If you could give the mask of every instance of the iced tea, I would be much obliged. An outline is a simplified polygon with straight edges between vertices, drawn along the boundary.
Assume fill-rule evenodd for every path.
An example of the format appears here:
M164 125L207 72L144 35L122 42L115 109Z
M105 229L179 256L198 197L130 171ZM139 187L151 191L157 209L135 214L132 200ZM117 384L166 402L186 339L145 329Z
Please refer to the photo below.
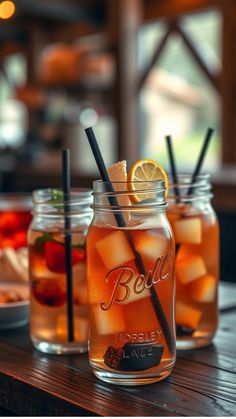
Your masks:
M191 197L185 195L178 198L179 202L177 203L172 200L167 211L168 217L173 229L176 245L176 318L177 348L186 349L205 345L210 343L216 331L218 319L217 300L217 296L219 269L219 230L217 218L209 202L209 189L206 182L201 179L198 185L196 181L195 191Z
M172 371L175 360L174 285L174 244L171 230L163 208L158 213L158 206L154 209L149 207L150 203L146 206L133 209L126 227L118 228L112 221L110 207L98 207L94 204L95 216L89 229L87 239L87 271L91 329L89 341L89 358L94 374L107 382L130 385L150 383L165 378Z

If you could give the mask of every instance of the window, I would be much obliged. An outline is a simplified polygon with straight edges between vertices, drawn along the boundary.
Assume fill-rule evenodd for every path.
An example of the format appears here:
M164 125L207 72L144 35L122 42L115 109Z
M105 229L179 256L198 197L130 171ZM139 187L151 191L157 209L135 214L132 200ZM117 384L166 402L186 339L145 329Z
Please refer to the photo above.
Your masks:
M18 54L11 56L5 60L3 70L5 71L0 72L0 148L11 147L17 147L24 143L27 127L27 111L25 106L15 98L15 87L21 86L25 81L25 76L26 72L25 67L25 61L22 55Z
M152 68L140 92L140 130L142 139L141 152L141 157L152 157L162 162L168 168L169 163L164 139L166 135L172 135L178 170L183 171L191 170L198 156L207 127L209 126L215 128L215 134L210 145L204 165L205 170L213 172L219 168L221 148L219 131L220 125L220 97L216 88L202 71L181 34L185 35L206 67L209 73L216 74L220 72L221 53L220 46L221 24L221 17L218 11L211 11L182 17L177 24L181 31L175 30L170 33L160 57ZM149 62L154 50L162 38L166 31L164 23L155 23L143 27L140 32L139 64L141 69L145 68L145 63Z

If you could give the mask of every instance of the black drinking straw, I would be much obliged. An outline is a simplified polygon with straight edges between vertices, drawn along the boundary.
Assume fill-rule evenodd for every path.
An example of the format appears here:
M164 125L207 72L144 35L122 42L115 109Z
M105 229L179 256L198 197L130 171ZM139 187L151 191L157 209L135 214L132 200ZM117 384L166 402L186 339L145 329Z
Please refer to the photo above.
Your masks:
M70 192L71 188L70 183L70 150L65 148L62 152L63 183L64 201L64 212L65 234L65 239L66 261L66 268L67 290L67 321L68 339L69 343L74 341L74 328L73 305L73 294L72 271L72 250L71 231L70 208Z
M166 141L167 145L168 153L170 164L171 172L174 185L174 192L176 199L177 204L179 201L178 196L179 198L180 194L178 186L178 178L177 173L175 160L172 145L172 140L171 136L166 136Z
M191 183L192 185L199 174L203 164L207 149L211 139L214 131L212 128L208 128L206 133L202 148L194 171L192 176ZM193 190L193 186L190 186L189 191L188 189L187 195L191 195Z
M112 184L110 180L99 148L93 129L90 127L85 129L86 134L91 148L101 176L102 180L107 183L109 188L109 192L114 192ZM161 303L154 287L153 286L149 288L151 296L153 306L158 319L160 323L170 352L174 353L174 346L172 340L171 332L162 307ZM145 268L142 259L140 255L135 248L134 244L130 236L127 236L131 247L135 255L135 259L136 265L138 269L141 274L145 274ZM118 227L125 227L125 221L123 215L121 211L115 211L114 214ZM117 200L115 196L108 197L111 206L115 206L117 208L119 205Z

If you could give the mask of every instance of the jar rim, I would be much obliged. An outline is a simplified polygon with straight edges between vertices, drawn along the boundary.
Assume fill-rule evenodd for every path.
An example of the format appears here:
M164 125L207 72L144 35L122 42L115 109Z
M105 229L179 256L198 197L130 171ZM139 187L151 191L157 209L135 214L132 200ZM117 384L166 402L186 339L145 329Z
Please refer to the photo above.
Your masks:
M199 184L204 182L206 183L210 181L210 174L208 173L203 173L198 175L193 178L193 174L187 173L181 173L177 175L177 178L178 182L175 182L171 173L167 173L168 177L169 185L170 186L177 184L184 184L182 185L191 184Z
M38 189L34 190L32 194L33 198L33 203L37 205L44 204L53 200L54 203L59 203L64 202L63 195L63 189L61 188L40 188L42 189ZM70 202L78 202L78 199L84 202L88 201L89 203L92 202L92 189L79 187L80 188L76 188L72 187L70 193Z
M211 191L210 174L206 173L200 174L194 177L192 174L186 173L180 173L177 177L177 182L174 182L172 175L170 175L173 182L169 181L168 190L168 201L173 200L173 199L177 202L191 202L203 199L210 199L214 196Z
M165 181L161 179L159 180L154 180L126 181L111 181L111 182L100 180L102 179L98 179L94 181L93 182L93 193L102 192L102 187L104 187L103 191L106 192L112 192L111 186L114 185L120 186L124 185L125 187L123 192L132 192L132 188L130 187L129 189L128 185L135 185L140 186L140 188L135 189L134 191L141 190L141 187L144 189L144 185L150 185L152 189L153 188L157 189L158 193L166 190ZM113 192L117 192L115 188Z
M92 208L98 210L120 211L121 209L125 211L137 211L140 209L155 208L159 207L160 209L166 207L165 192L166 189L164 180L137 181L127 182L123 181L107 182L100 179L93 182L93 194L94 200ZM123 197L128 197L128 200L124 200Z

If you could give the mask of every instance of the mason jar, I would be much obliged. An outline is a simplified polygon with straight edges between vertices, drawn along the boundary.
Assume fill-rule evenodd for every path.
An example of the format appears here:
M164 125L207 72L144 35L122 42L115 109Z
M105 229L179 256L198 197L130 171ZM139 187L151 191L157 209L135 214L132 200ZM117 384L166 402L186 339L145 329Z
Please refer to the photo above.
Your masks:
M171 373L175 362L175 339L174 298L175 294L174 271L174 243L171 229L166 214L165 189L163 181L143 182L131 182L136 192L128 191L126 182L113 182L114 192L108 183L99 180L93 183L93 204L94 216L87 235L87 272L90 318L89 351L89 361L95 376L107 382L128 385L148 384L165 378ZM133 204L134 193L138 198L138 202Z
M219 229L217 217L211 204L212 193L209 175L205 174L197 176L192 182L192 175L178 175L178 184L169 184L167 215L173 229L176 245L176 321L177 349L189 349L204 346L210 344L217 330L218 318L218 303L219 253Z
M87 351L88 331L88 302L86 278L86 252L85 245L87 232L92 216L92 211L90 207L92 200L91 190L82 189L72 189L69 200L69 213L65 214L65 205L63 191L54 189L42 189L33 192L33 219L28 232L28 240L31 290L30 307L30 334L32 342L37 349L43 352L57 354L78 353ZM72 302L69 307L68 294L68 286L67 275L68 271L65 240L66 234L70 234L71 240L71 278L70 285L72 292ZM65 221L65 216L69 217L70 223L70 232ZM69 327L73 327L70 334Z

